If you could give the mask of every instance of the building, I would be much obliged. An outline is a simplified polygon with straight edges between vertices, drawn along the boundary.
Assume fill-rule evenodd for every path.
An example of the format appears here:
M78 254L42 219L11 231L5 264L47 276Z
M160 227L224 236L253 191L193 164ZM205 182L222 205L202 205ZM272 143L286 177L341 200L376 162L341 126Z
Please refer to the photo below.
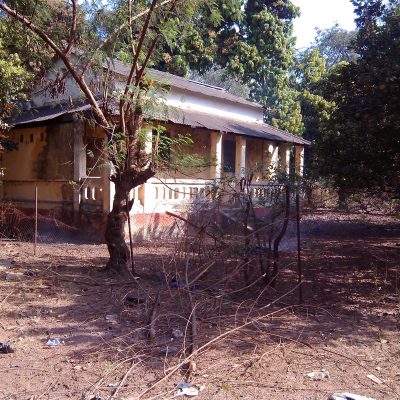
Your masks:
M262 106L231 94L226 90L151 69L148 73L154 80L169 88L164 100L168 115L164 123L167 134L173 137L179 133L190 134L194 143L187 151L214 160L203 170L170 171L160 174L134 190L135 201L131 213L137 233L145 235L145 230L157 231L150 224L168 225L170 218L164 212L180 210L192 202L201 199L207 201L207 187L227 176L241 177L248 170L254 171L252 187L259 192L268 188L270 177L279 170L288 172L292 162L297 173L302 174L304 149L308 141L263 123L263 111ZM34 207L35 186L39 194L39 208L42 213L50 213L67 222L89 226L98 226L110 210L113 197L113 184L109 181L110 170L101 158L104 136L102 130L94 127L82 117L90 108L82 99L79 91L73 81L67 79L65 93L55 99L39 88L33 95L29 109L22 113L14 120L10 138L18 145L18 149L2 155L1 166L3 175L0 198L10 200L19 208L28 210ZM129 67L115 60L111 67L117 87L122 87L129 71Z

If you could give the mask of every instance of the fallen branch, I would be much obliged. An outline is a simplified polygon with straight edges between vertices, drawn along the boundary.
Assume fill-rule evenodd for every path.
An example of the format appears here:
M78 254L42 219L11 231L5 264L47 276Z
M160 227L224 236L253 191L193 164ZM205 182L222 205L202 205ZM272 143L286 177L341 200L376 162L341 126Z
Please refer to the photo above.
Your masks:
M196 309L196 305L193 300L193 295L190 286L189 287L188 273L189 257L186 262L186 268L185 272L186 276L186 280L187 290L191 312L190 316L191 328L191 351L189 352L193 353L196 351L197 347L196 338L197 340L197 326Z
M198 354L203 350L213 344L238 331L255 322L266 318L274 314L276 312L272 312L253 319L235 328L229 330L215 337L197 349L188 356L181 362L174 367L172 367L170 372L147 389L145 391L138 395L138 399L142 398L146 394L156 387L162 382L166 380L170 377L177 371L189 362L194 356ZM268 306L272 305L291 293L298 288L297 284L293 289L281 296L277 299L267 305ZM312 348L312 346L305 343L301 343L308 347ZM266 306L262 307L265 308Z
M114 389L112 394L109 399L110 400L114 399L118 393L120 389L124 384L128 376L132 370L134 366L136 366L135 362L133 360L131 366L129 369L125 374L117 387Z
M148 337L151 341L155 338L156 334L155 324L156 320L157 310L160 298L161 289L159 289L151 312L149 318L148 324L149 328Z

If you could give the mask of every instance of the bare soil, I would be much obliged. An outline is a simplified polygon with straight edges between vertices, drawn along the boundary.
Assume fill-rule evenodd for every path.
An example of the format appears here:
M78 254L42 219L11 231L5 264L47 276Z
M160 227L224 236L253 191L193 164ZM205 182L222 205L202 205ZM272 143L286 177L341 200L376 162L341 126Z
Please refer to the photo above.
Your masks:
M141 277L140 283L126 282L104 270L107 254L105 245L64 243L39 245L37 256L33 256L32 243L0 242L0 342L12 344L15 353L0 354L0 399L36 400L43 399L172 399L176 394L176 384L185 379L200 389L198 399L326 399L334 392L351 392L377 399L400 399L400 220L391 217L321 211L308 214L303 219L303 305L298 299L296 251L285 252L281 260L282 269L275 289L258 281L245 290L242 275L235 272L235 260L222 258L223 249L206 251L192 242L192 257L187 269L190 282L208 265L209 270L199 278L190 293L195 304L197 327L196 345L198 350L190 367L196 370L188 376L185 359L190 353L191 336L189 291L184 288L185 270L181 265L182 243L145 243L136 248L136 268ZM148 339L148 324L158 293L160 298L155 311L155 339ZM307 374L314 371L326 373L327 377L319 381L310 379ZM46 347L47 340L60 338L61 346Z

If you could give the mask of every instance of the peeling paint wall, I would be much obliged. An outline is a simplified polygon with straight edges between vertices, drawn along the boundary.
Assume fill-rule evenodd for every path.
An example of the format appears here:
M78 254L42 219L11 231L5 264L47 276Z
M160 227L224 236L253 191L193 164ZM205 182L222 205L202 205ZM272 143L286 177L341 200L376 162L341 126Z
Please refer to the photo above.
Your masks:
M12 130L9 138L17 144L19 149L3 153L2 158L2 165L4 169L3 188L3 198L12 202L21 208L33 208L35 187L38 186L39 202L39 210L55 210L64 219L69 220L72 215L73 189L71 182L73 178L73 123L62 123L38 127L34 127Z

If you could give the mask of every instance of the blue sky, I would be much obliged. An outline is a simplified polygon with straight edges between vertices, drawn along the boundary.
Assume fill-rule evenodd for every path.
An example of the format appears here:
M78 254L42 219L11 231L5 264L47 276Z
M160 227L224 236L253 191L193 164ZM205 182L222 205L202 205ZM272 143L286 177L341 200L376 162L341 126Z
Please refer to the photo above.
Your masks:
M347 30L352 30L355 28L354 21L353 7L350 0L292 0L294 4L300 7L301 13L301 17L296 19L294 23L294 34L297 38L297 48L307 47L313 40L315 36L315 27L323 28L329 28L338 22L341 27Z

